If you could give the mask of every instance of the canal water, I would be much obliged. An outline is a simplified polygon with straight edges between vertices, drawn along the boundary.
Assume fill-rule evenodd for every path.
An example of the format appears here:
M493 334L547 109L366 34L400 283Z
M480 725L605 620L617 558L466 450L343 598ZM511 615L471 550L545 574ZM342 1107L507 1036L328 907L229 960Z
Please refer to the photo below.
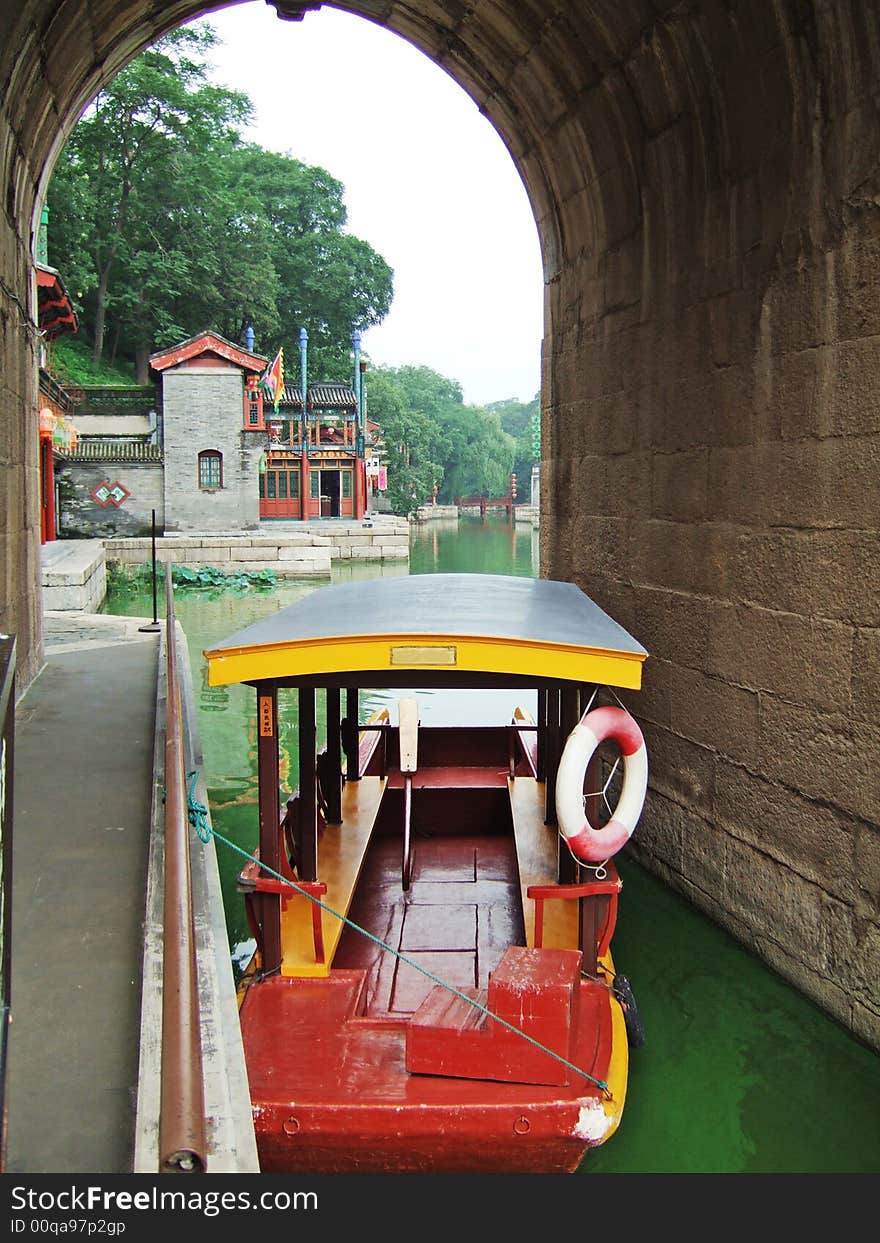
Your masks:
M645 1046L631 1052L627 1099L619 1132L584 1160L581 1173L880 1173L880 1058L779 978L729 936L624 855L617 858L624 885L613 951L617 968L632 981L646 1033ZM251 851L257 843L255 703L250 687L209 688L202 649L315 589L314 581L281 582L275 589L244 592L175 590L175 609L188 641L213 825L217 832ZM388 574L440 572L489 572L528 576L538 575L537 532L493 519L423 524L412 528L410 565L359 564L335 570L334 581ZM242 858L217 842L233 963L242 963L252 947L235 881ZM105 608L109 612L152 617L152 594L111 590ZM281 773L285 791L296 786L296 737L282 703ZM512 691L510 704L473 696L466 710L473 721L510 719L508 709L524 697ZM442 720L449 707L443 692L419 695L422 720ZM362 694L362 715L383 701Z

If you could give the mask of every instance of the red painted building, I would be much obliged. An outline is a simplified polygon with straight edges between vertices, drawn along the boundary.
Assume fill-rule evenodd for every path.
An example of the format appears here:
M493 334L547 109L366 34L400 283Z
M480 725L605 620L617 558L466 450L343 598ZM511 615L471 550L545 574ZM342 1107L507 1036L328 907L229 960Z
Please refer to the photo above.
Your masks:
M270 408L265 416L268 438L268 445L260 477L260 518L268 519L362 518L366 511L366 485L357 396L349 384L312 384L307 391L304 411L301 394L286 385L277 412Z
M343 382L281 387L277 407L260 382L268 371L266 358L207 331L151 357L151 365L162 377L165 530L251 530L263 522L332 519L362 520L368 508L365 450L368 444L359 396L354 387ZM305 374L305 332L300 374ZM363 369L357 364L358 388Z
M41 330L39 433L40 510L41 544L57 539L55 459L65 457L76 447L77 433L71 419L74 405L71 395L53 378L47 366L52 343L61 335L78 330L77 319L59 272L47 264L47 238L48 210L44 206L37 246L36 278L39 326Z

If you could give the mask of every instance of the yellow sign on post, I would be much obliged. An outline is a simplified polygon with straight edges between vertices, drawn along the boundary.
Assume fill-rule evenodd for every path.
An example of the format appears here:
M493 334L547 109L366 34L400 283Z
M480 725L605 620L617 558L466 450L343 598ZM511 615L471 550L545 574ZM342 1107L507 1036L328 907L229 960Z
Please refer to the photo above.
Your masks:
M274 725L273 702L271 696L259 696L259 731L261 737L270 737L274 736Z

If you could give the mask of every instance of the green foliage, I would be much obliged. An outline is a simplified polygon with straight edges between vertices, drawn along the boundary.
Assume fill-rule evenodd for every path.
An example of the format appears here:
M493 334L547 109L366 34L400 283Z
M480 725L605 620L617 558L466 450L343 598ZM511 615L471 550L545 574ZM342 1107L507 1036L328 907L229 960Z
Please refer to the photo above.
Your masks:
M388 470L388 498L393 512L406 515L428 501L432 495L434 484L442 478L442 467L434 455L436 442L435 425L430 415L411 402L409 394L394 369L378 369L368 373L365 388L369 419L379 424L386 451Z
M105 361L95 365L90 347L77 336L60 336L50 347L47 368L61 382L72 386L135 385L134 369L123 364L113 365Z
M515 442L513 471L517 474L518 499L528 499L532 465L540 460L540 393L526 404L511 398L490 403L487 409L499 416L503 430L513 437Z
M516 442L502 428L498 414L464 404L460 385L422 365L372 370L367 376L366 388L369 418L380 424L388 461L388 495L395 512L406 513L429 500L436 482L439 502L454 503L459 496L480 494L490 496L507 495Z
M197 588L211 588L219 586L239 592L248 591L254 588L274 588L277 584L275 572L268 568L258 571L246 571L240 570L228 573L215 567L204 566L195 568L184 566L172 566L172 582L174 586Z
M172 585L183 589L202 590L219 588L241 594L255 590L267 590L278 586L275 572L269 568L258 571L239 570L228 573L215 567L205 566L196 567L172 565ZM141 587L152 581L152 563L129 564L121 564L114 566L108 578L108 594L124 591L132 585Z
M394 275L385 261L367 243L342 231L346 222L343 185L323 169L307 166L289 156L267 152L252 144L244 144L231 154L225 168L238 193L250 196L255 217L264 220L267 226L262 245L277 279L278 297L266 315L251 296L225 324L227 335L237 340L247 322L253 323L257 342L273 341L272 354L279 343L284 349L285 373L299 389L299 329L305 326L309 336L307 361L309 377L333 381L352 381L351 332L356 327L362 330L382 321L391 304Z
M136 361L139 383L148 381L148 354L209 327L238 342L248 324L254 325L258 350L270 356L283 343L288 375L298 364L298 328L304 324L310 335L309 368L323 378L348 378L351 330L379 323L391 304L393 273L368 244L343 232L346 220L342 185L324 171L244 142L240 134L253 110L248 96L209 83L207 57L218 38L209 26L176 29L130 63L93 101L76 127L59 160L50 188L50 262L62 272L97 363L106 353Z

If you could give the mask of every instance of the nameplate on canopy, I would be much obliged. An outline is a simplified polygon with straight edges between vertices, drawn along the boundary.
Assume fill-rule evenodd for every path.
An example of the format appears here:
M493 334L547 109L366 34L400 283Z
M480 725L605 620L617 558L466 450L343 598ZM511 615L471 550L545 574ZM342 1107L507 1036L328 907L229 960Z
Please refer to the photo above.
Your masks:
M433 665L452 666L457 665L457 650L455 646L393 646L391 650L390 665L399 665L435 666Z

